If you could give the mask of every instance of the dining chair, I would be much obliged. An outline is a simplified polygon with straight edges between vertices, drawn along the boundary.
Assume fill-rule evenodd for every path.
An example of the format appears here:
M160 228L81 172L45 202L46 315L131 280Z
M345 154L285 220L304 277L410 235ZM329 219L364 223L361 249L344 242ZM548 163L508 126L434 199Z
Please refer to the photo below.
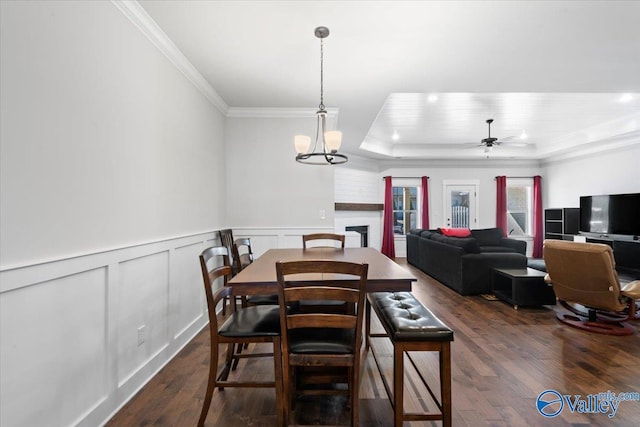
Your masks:
M233 249L233 257L237 271L240 272L249 265L253 263L254 257L250 238L239 238L234 241L232 249ZM244 306L257 305L278 305L278 298L277 294L272 294L270 295L250 295L242 298L242 303Z
M345 235L330 233L315 233L313 234L307 234L302 236L303 242L303 249L307 249L307 242L317 240L322 240L327 241L325 240L335 241L340 243L340 248L345 248Z
M198 423L199 427L203 426L209 410L213 394L216 387L221 391L227 387L274 387L276 394L276 413L278 425L282 425L283 416L281 348L279 306L271 305L244 307L236 307L223 322L219 322L216 311L217 304L237 294L237 290L226 284L232 274L230 265L210 266L213 259L219 251L219 247L212 247L204 250L199 257L203 278L209 318L210 342L210 357L207 387ZM239 378L232 380L228 378L234 362L242 358L264 357L273 356L274 364L274 381L243 380ZM236 353L234 349L249 343L273 343L273 353ZM219 348L222 344L227 346L225 361L222 369L218 369ZM235 373L233 376L242 377L242 373ZM214 286L221 286L214 293Z
M324 310L330 310L336 312L342 312L349 309L349 305L345 303L338 301L310 300L312 301L301 301L296 308L301 311L313 311L318 309L318 307L323 307ZM321 243L326 243L326 241L330 241L339 242L340 248L344 249L345 245L345 236L343 235L331 233L316 233L312 234L307 234L302 236L303 242L303 249L307 250L307 242L314 241L325 241ZM329 246L314 245L311 247L336 247L335 245Z
M233 250L233 246L234 240L232 229L218 229L218 234L221 245L227 248L230 265L232 269L232 277L236 275L240 270L238 267ZM232 304L237 304L237 298L233 297L233 301ZM223 310L222 314L226 313L225 305L223 305ZM241 297L240 299L240 303L244 303ZM226 301L228 298L224 300Z
M289 421L292 404L297 394L295 377L297 368L325 369L331 371L338 367L347 368L349 403L351 410L351 426L357 426L359 418L358 403L360 372L360 361L365 290L367 278L368 265L341 261L315 260L276 262L276 272L279 295L283 369L283 408L285 425L289 425ZM340 301L355 305L355 312L334 313L321 311L300 313L288 309L300 301L313 299ZM311 274L320 278L316 281L302 281L301 274ZM331 280L338 275L353 276L351 280Z
M218 234L221 245L227 248L229 254L229 258L231 262L232 272L232 276L235 276L239 270L236 267L236 263L233 257L233 247L234 239L232 229L218 229Z
M231 266L231 260L230 253L225 246L216 246L208 248L208 252L207 263L213 265L222 265ZM229 299L225 298L222 305L222 315L226 315L226 309L227 303ZM224 280L224 284L226 287L226 277ZM235 303L235 299L232 303Z

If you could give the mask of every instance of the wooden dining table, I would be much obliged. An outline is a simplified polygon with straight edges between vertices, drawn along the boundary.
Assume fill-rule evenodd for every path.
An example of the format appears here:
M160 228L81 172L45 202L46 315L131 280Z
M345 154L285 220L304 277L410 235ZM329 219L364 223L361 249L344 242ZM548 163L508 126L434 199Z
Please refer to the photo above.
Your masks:
M370 247L358 248L344 248L317 247L313 248L270 249L232 278L228 283L234 287L234 293L242 295L271 294L277 294L277 282L275 264L279 261L314 260L327 260L344 261L368 264L367 292L390 292L411 291L412 282L417 280L411 273L375 249ZM350 276L315 277L311 275L306 275L299 280L309 281L332 280L352 280Z

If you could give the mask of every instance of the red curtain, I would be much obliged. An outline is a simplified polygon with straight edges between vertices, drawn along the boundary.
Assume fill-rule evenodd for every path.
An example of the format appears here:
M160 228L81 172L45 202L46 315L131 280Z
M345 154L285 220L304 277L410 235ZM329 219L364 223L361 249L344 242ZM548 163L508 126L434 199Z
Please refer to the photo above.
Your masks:
M385 183L385 196L384 203L383 226L382 246L381 253L391 258L395 258L394 232L393 221L393 200L392 177L388 176L384 177Z
M429 229L429 202L428 185L428 181L429 177L423 176L421 179L422 202L421 227L424 229Z
M534 176L533 179L533 251L532 256L535 258L543 258L543 212L542 205L541 182L541 176Z
M496 227L501 228L504 236L506 236L507 226L507 204L506 181L506 176L497 176L496 179L497 190L496 203Z

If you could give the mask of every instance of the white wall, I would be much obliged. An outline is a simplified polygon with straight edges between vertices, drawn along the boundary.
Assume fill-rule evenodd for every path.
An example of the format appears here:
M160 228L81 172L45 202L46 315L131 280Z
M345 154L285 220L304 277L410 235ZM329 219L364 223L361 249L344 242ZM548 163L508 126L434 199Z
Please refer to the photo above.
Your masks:
M2 202L0 214L2 265L6 266L122 246L138 242L205 231L222 220L224 212L215 199L224 200L224 117L110 2L2 2L2 84L1 176ZM199 209L184 209L196 205Z
M543 208L578 207L580 195L608 194L640 192L640 141L627 146L591 155L546 162L540 165L535 162L509 161L463 162L440 161L390 162L371 163L366 167L360 162L353 166L348 164L336 173L336 200L342 202L360 202L383 203L383 176L412 177L429 176L430 226L434 228L446 225L443 216L443 180L479 180L478 228L495 227L495 176L502 175L512 177L541 175L543 188ZM405 256L405 243L403 237L396 237L396 256ZM336 225L351 221L351 217L359 214L348 213L343 215L337 214ZM379 240L371 246L380 245ZM377 187L377 197L373 196Z
M335 201L343 203L383 203L383 187L380 186L381 180L377 167L377 162L369 161L351 155L349 163L335 169ZM368 233L368 245L379 250L381 246L382 219L383 219L382 211L337 211L335 215L335 228L337 233L345 233L346 226L369 226Z
M227 188L226 211L229 225L235 228L301 227L315 229L334 229L334 177L332 167L303 165L296 162L292 138L297 134L315 134L315 118L278 117L230 117L227 122L226 140L227 144Z
M396 163L390 166L382 166L380 176L413 177L429 176L429 184L430 228L434 228L446 226L444 216L443 181L468 181L479 182L477 204L478 224L471 228L484 228L495 227L496 207L496 191L495 176L504 175L513 177L520 176L532 176L540 174L540 169L535 162L495 161L488 158L486 162L476 162L424 161L422 167L417 161L403 168ZM396 256L406 256L406 243L403 235L395 238ZM384 186L381 178L379 186Z
M224 117L111 2L1 2L0 253L0 402L0 426L35 426L100 425L207 323L197 254L216 237L211 231L225 224ZM145 326L145 342L138 345L137 328Z
M446 226L446 222L443 216L444 212L443 191L443 181L454 180L458 181L467 180L479 181L478 207L478 225L472 228L484 228L495 227L496 207L496 190L495 177L500 175L511 176L533 176L540 173L539 167L534 164L526 164L520 165L487 160L486 165L475 163L457 165L453 163L443 161L438 163L430 162L421 167L411 167L403 168L393 167L382 171L382 175L401 176L412 176L419 177L424 175L429 177L430 227L434 228Z
M545 208L579 207L579 197L591 195L633 193L640 193L640 140L635 145L587 156L553 162L550 162L544 166L543 171L545 185L543 196Z

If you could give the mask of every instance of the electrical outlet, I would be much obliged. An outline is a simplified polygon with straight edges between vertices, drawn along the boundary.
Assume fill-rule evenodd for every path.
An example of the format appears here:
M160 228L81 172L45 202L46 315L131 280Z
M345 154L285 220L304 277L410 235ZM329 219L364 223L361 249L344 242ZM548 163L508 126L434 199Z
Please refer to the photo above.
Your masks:
M324 220L326 218L325 211L324 209L320 210L319 213L320 219Z
M140 346L145 342L146 336L146 325L141 325L137 330L137 345Z

